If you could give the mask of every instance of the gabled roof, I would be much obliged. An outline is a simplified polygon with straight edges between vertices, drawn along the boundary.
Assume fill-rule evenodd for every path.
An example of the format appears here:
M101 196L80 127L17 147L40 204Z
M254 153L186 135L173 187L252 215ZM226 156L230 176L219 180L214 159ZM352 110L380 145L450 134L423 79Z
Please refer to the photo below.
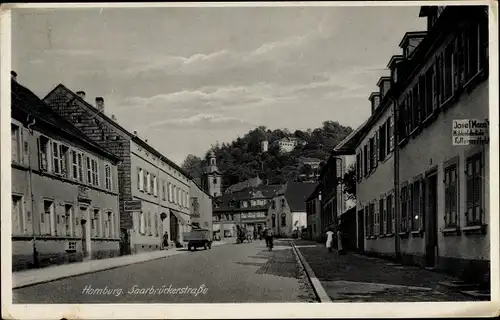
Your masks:
M354 150L356 147L357 142L359 138L363 133L365 127L368 123L371 117L370 118L364 121L358 128L353 131L345 138L339 143L337 145L334 149L332 153L334 153L338 155L350 155L354 154Z
M214 211L249 211L262 210L267 209L267 206L243 208L238 208L237 203L243 200L271 199L272 199L282 187L282 185L260 185L262 186L248 188L232 193L224 194L214 199L214 202L218 204L218 207L214 208ZM233 206L229 206L231 202L235 202Z
M290 208L292 212L306 212L306 200L316 188L319 184L316 182L287 182L285 186L284 195Z
M99 117L109 123L113 126L117 128L127 135L130 139L156 156L178 171L189 179L192 179L192 176L176 164L154 148L146 142L137 136L131 133L126 129L120 125L115 121L102 112L100 112L97 108L90 104L79 96L74 92L62 84L59 84L44 97L43 100L45 102L56 92L59 90L63 90L64 92L71 95L74 100L79 102Z
M312 199L316 198L319 193L319 192L321 189L321 185L319 182L316 187L310 194L306 199L306 201L312 200Z
M120 158L102 147L87 136L71 123L54 111L30 90L15 81L11 81L11 106L12 114L14 117L21 114L30 114L35 118L37 122L40 121L53 128L53 130L58 131L74 141L116 162L120 161Z

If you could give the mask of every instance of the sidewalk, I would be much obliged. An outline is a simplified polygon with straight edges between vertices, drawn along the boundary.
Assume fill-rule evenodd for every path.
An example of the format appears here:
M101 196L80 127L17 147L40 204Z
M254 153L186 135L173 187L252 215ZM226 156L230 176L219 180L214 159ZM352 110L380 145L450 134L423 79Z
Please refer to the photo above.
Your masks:
M319 291L325 292L332 302L412 302L445 301L475 301L475 299L459 293L447 292L441 292L439 282L457 280L449 276L417 267L400 265L383 259L369 257L353 253L339 256L338 252L329 253L323 244L319 244L313 241L295 240L294 244L308 264L317 282L320 286Z
M122 256L114 258L95 260L91 260L69 264L59 265L38 269L25 270L17 272L13 272L12 277L12 285L13 289L24 287L74 276L106 270L137 263L149 261L163 258L179 254L188 253L186 248L173 249L147 252L132 255ZM223 241L212 242L212 247L223 245L228 242Z

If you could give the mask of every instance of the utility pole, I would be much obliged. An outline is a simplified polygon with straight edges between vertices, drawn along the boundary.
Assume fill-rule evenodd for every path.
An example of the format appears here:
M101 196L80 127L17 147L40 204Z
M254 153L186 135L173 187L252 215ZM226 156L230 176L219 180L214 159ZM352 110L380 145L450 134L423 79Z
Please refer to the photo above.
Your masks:
M393 128L394 140L394 200L394 207L395 209L393 213L394 215L395 226L394 230L395 236L395 255L397 260L401 260L400 247L400 235L399 237L400 229L400 203L399 180L399 128L397 124L399 123L399 108L396 99L392 99L393 107L394 113L393 111L394 124Z

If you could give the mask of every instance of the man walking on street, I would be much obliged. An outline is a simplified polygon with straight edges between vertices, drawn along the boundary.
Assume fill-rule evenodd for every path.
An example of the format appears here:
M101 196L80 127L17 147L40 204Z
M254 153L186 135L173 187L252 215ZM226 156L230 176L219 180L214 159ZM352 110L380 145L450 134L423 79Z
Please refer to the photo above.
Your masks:
M267 233L267 237L266 237L268 245L269 250L271 251L273 247L273 238L274 234L272 229L268 229Z
M327 238L326 243L326 247L328 248L328 252L332 252L333 238L333 234L334 234L331 228L330 227L326 233Z
M263 231L263 236L265 240L266 244L266 247L269 247L268 236L269 229L266 226Z

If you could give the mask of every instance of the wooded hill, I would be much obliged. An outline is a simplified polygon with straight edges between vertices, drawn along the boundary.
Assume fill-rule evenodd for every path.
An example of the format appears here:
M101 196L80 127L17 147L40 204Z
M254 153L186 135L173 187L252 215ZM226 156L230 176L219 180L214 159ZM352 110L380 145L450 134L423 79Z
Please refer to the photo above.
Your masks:
M251 130L246 134L229 143L225 143L213 145L211 149L207 150L203 159L191 154L186 157L182 167L195 178L200 177L207 162L210 150L214 151L217 158L217 164L223 176L222 183L224 189L231 185L254 177L258 175L263 181L267 180L269 184L281 184L287 181L301 181L300 173L309 174L311 169L307 166L300 166L300 161L302 157L319 159L325 161L335 146L352 132L352 128L340 125L337 121L324 121L322 127L305 131L297 130L292 133L287 129L279 129L271 130L264 126ZM288 153L279 153L279 147L274 142L285 137L295 137L305 142L304 146L298 146L292 151ZM262 153L261 141L265 140L269 142L268 152Z

